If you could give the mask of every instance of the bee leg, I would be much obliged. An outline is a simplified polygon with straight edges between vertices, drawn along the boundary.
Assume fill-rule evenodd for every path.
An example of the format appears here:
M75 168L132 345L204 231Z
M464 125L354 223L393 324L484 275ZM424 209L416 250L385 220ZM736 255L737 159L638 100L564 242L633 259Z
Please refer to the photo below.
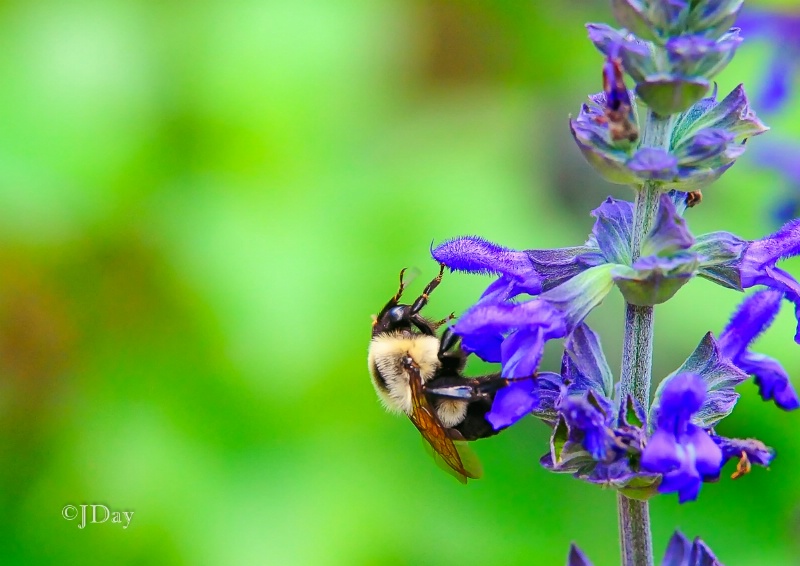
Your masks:
M497 391L508 384L508 380L497 376L480 378L447 377L435 378L425 383L424 388L425 393L435 398L458 400L469 402L481 400L491 400Z
M457 343L460 337L453 331L452 327L447 327L443 333L440 342L440 346L438 354L440 359L444 354L452 349Z
M403 268L400 273L400 284L398 290L394 296L388 301L381 311L381 315L397 305L402 295L405 288L404 274L408 268ZM373 322L373 326L377 323L377 319Z
M400 273L399 277L400 281L399 288L397 292L391 300L394 304L398 303L401 297L405 287L404 278L404 274L408 268L403 268Z
M444 264L440 264L439 274L428 284L421 295L416 299L411 308L410 313L412 317L418 314L428 302L429 296L441 281L444 272L445 266Z
M435 322L433 324L434 326L439 327L456 318L455 314L453 313L452 313L443 319Z

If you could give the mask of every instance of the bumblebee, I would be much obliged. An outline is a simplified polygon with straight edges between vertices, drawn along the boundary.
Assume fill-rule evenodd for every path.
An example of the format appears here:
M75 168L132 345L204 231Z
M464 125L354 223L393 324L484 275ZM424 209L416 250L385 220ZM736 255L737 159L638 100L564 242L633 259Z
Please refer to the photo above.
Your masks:
M374 319L368 357L368 363L373 385L383 405L389 412L407 414L431 448L433 457L442 468L465 484L468 478L477 479L483 474L480 463L466 442L495 435L499 432L485 418L497 391L509 382L498 374L469 378L461 374L468 356L457 346L458 336L448 327L439 339L436 331L453 317L436 322L424 318L420 313L441 281L445 266L441 264L439 273L425 288L423 292L411 305L399 303L406 285L403 279L405 269L400 272L400 287Z

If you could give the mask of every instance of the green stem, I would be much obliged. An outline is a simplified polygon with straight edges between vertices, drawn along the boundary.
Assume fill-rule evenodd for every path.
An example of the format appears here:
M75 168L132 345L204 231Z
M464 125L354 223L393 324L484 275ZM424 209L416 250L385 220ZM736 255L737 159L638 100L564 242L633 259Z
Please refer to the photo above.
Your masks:
M621 392L623 401L629 393L639 402L647 414L649 405L653 344L654 313L652 306L638 306L627 304L625 314L625 330L621 377ZM627 499L623 494L618 494L618 513L623 566L653 566L652 540L648 502ZM658 183L648 182L638 190L636 197L632 249L633 262L639 258L643 241L652 228L659 201L660 189ZM649 111L642 135L642 146L668 149L673 123L671 117L661 118Z

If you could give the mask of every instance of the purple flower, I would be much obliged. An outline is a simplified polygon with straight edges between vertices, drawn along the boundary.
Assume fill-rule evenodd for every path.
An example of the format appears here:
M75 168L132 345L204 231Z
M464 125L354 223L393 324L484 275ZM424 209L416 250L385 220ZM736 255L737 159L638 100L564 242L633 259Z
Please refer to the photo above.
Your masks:
M513 251L472 235L447 241L432 250L433 257L452 269L478 273L499 274L499 278L489 285L477 303L465 312L452 328L461 338L462 347L466 353L474 353L485 361L502 363L502 376L510 378L523 378L535 375L546 341L566 337L605 297L614 285L610 273L613 266L604 264L600 249L590 243L582 247L548 251L536 250L525 252ZM534 299L520 302L515 299L522 293L533 295ZM497 414L497 422L504 422L506 418Z
M562 400L569 394L585 395L589 391L594 391L601 399L606 409L610 408L610 403L605 400L605 395L610 396L613 391L613 379L597 335L586 324L581 324L574 329L566 344L561 374L541 373L535 378L513 380L507 387L500 390L495 397L491 410L487 414L487 420L498 430L513 424L529 413L534 412L541 418L553 426L561 416Z
M718 342L722 355L729 359L746 373L755 376L755 382L759 389L759 393L764 400L772 400L784 410L793 410L800 407L800 402L785 370L778 361L767 356L750 351L749 346L759 335L771 325L780 308L784 293L779 290L768 289L757 292L744 300L720 336Z
M698 76L712 77L717 74L730 62L742 40L739 36L739 30L734 28L717 40L697 35L684 35L671 38L666 42L665 46L669 60L673 67L673 71L687 77Z
M788 223L775 233L759 240L747 241L727 232L718 232L700 236L691 250L704 257L700 265L699 275L730 288L742 290L758 285L781 291L786 299L794 303L798 325L795 341L800 343L800 283L789 273L777 267L777 263L783 259L800 255L800 218Z
M675 531L669 542L661 566L723 566L705 543L698 537L691 542L679 531ZM567 566L593 566L585 555L576 545L572 543L568 557Z
M706 429L713 427L732 412L739 398L735 388L749 377L734 362L725 356L713 334L709 332L703 338L694 351L678 369L660 383L656 391L651 413L651 421L656 421L662 392L672 380L683 374L696 374L706 383L706 395L699 410L692 417L692 422Z
M531 376L535 373L546 341L556 338L563 338L569 332L563 312L549 302L539 299L519 303L480 301L461 316L452 328L461 338L464 351L475 354L486 361L503 364L503 376L519 378Z
M585 555L575 544L571 544L567 562L567 566L592 566L592 564Z
M656 73L656 68L652 60L652 46L648 43L637 38L631 34L625 34L605 24L591 23L586 25L588 32L589 38L602 53L608 58L617 58L622 61L622 66L636 82L643 82L647 74Z
M490 411L486 415L486 420L492 425L495 430L500 430L513 424L537 408L540 404L539 383L539 378L527 378L511 381L508 385L497 392Z
M489 296L502 300L521 293L538 294L542 289L542 279L525 252L512 250L490 242L477 236L466 236L446 241L432 250L433 257L453 270L473 273L498 275L499 279L484 293L484 298Z
M673 377L661 393L655 432L650 438L641 458L642 469L662 474L662 481L659 487L661 493L678 492L680 503L696 499L703 479L717 477L722 463L722 452L705 430L691 423L692 416L699 411L706 396L706 384L698 375L686 373Z
M596 396L590 391L582 395L569 395L564 397L557 407L560 415L569 432L569 441L576 443L580 443L593 459L599 461L608 461L613 440L612 429L614 419L609 400Z
M784 193L775 206L772 212L772 217L781 225L793 219L800 217L800 144L793 141L772 139L758 146L754 156L754 161L758 166L770 169L778 173L783 179L785 186Z
M678 530L673 535L668 544L662 564L662 566L723 566L716 557L707 545L698 537L691 542Z
M788 223L775 233L762 239L751 242L745 251L739 266L743 288L747 288L757 285L763 285L784 291L794 303L800 297L800 284L788 273L776 267L777 262L783 259L800 255L800 218Z
M699 100L691 109L676 116L674 133L669 148L655 148L632 142L621 133L636 130L635 115L625 119L608 108L612 99L619 101L625 96L631 100L631 109L635 111L635 100L618 83L615 89L589 97L591 103L583 105L577 117L570 121L571 133L587 161L603 176L614 184L641 185L649 181L660 181L665 189L693 191L701 189L715 180L728 170L745 151L744 141L768 130L751 109L743 87L738 86L720 102L716 97L716 90L710 97ZM661 81L666 80L659 78L653 82L640 84L652 90L658 90ZM680 88L674 85L660 85L666 88Z
M756 37L763 38L773 43L775 47L760 97L760 105L765 112L779 111L790 98L791 85L793 77L800 69L800 12L778 11L771 12L763 10L747 9L740 14L737 24L746 38Z

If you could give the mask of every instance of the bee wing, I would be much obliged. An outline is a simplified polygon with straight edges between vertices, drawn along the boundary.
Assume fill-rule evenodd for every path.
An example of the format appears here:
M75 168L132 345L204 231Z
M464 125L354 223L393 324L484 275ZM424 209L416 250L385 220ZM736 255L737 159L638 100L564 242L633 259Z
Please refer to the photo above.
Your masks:
M463 468L467 471L466 475L452 467L444 458L444 457L433 448L430 443L423 439L422 442L424 448L430 455L438 467L448 474L452 476L462 483L467 483L468 478L475 479L479 479L483 474L482 464L473 450L469 446L467 441L452 440L454 444L463 464Z
M466 442L459 442L464 447L457 448L455 443L448 435L447 431L441 424L432 406L423 392L422 379L416 366L412 366L408 368L413 410L410 418L421 434L433 450L434 458L441 466L442 462L452 470L461 483L466 483L468 478L476 479L480 477L480 471L466 469L461 453L466 454ZM469 463L474 465L477 460L469 449Z

